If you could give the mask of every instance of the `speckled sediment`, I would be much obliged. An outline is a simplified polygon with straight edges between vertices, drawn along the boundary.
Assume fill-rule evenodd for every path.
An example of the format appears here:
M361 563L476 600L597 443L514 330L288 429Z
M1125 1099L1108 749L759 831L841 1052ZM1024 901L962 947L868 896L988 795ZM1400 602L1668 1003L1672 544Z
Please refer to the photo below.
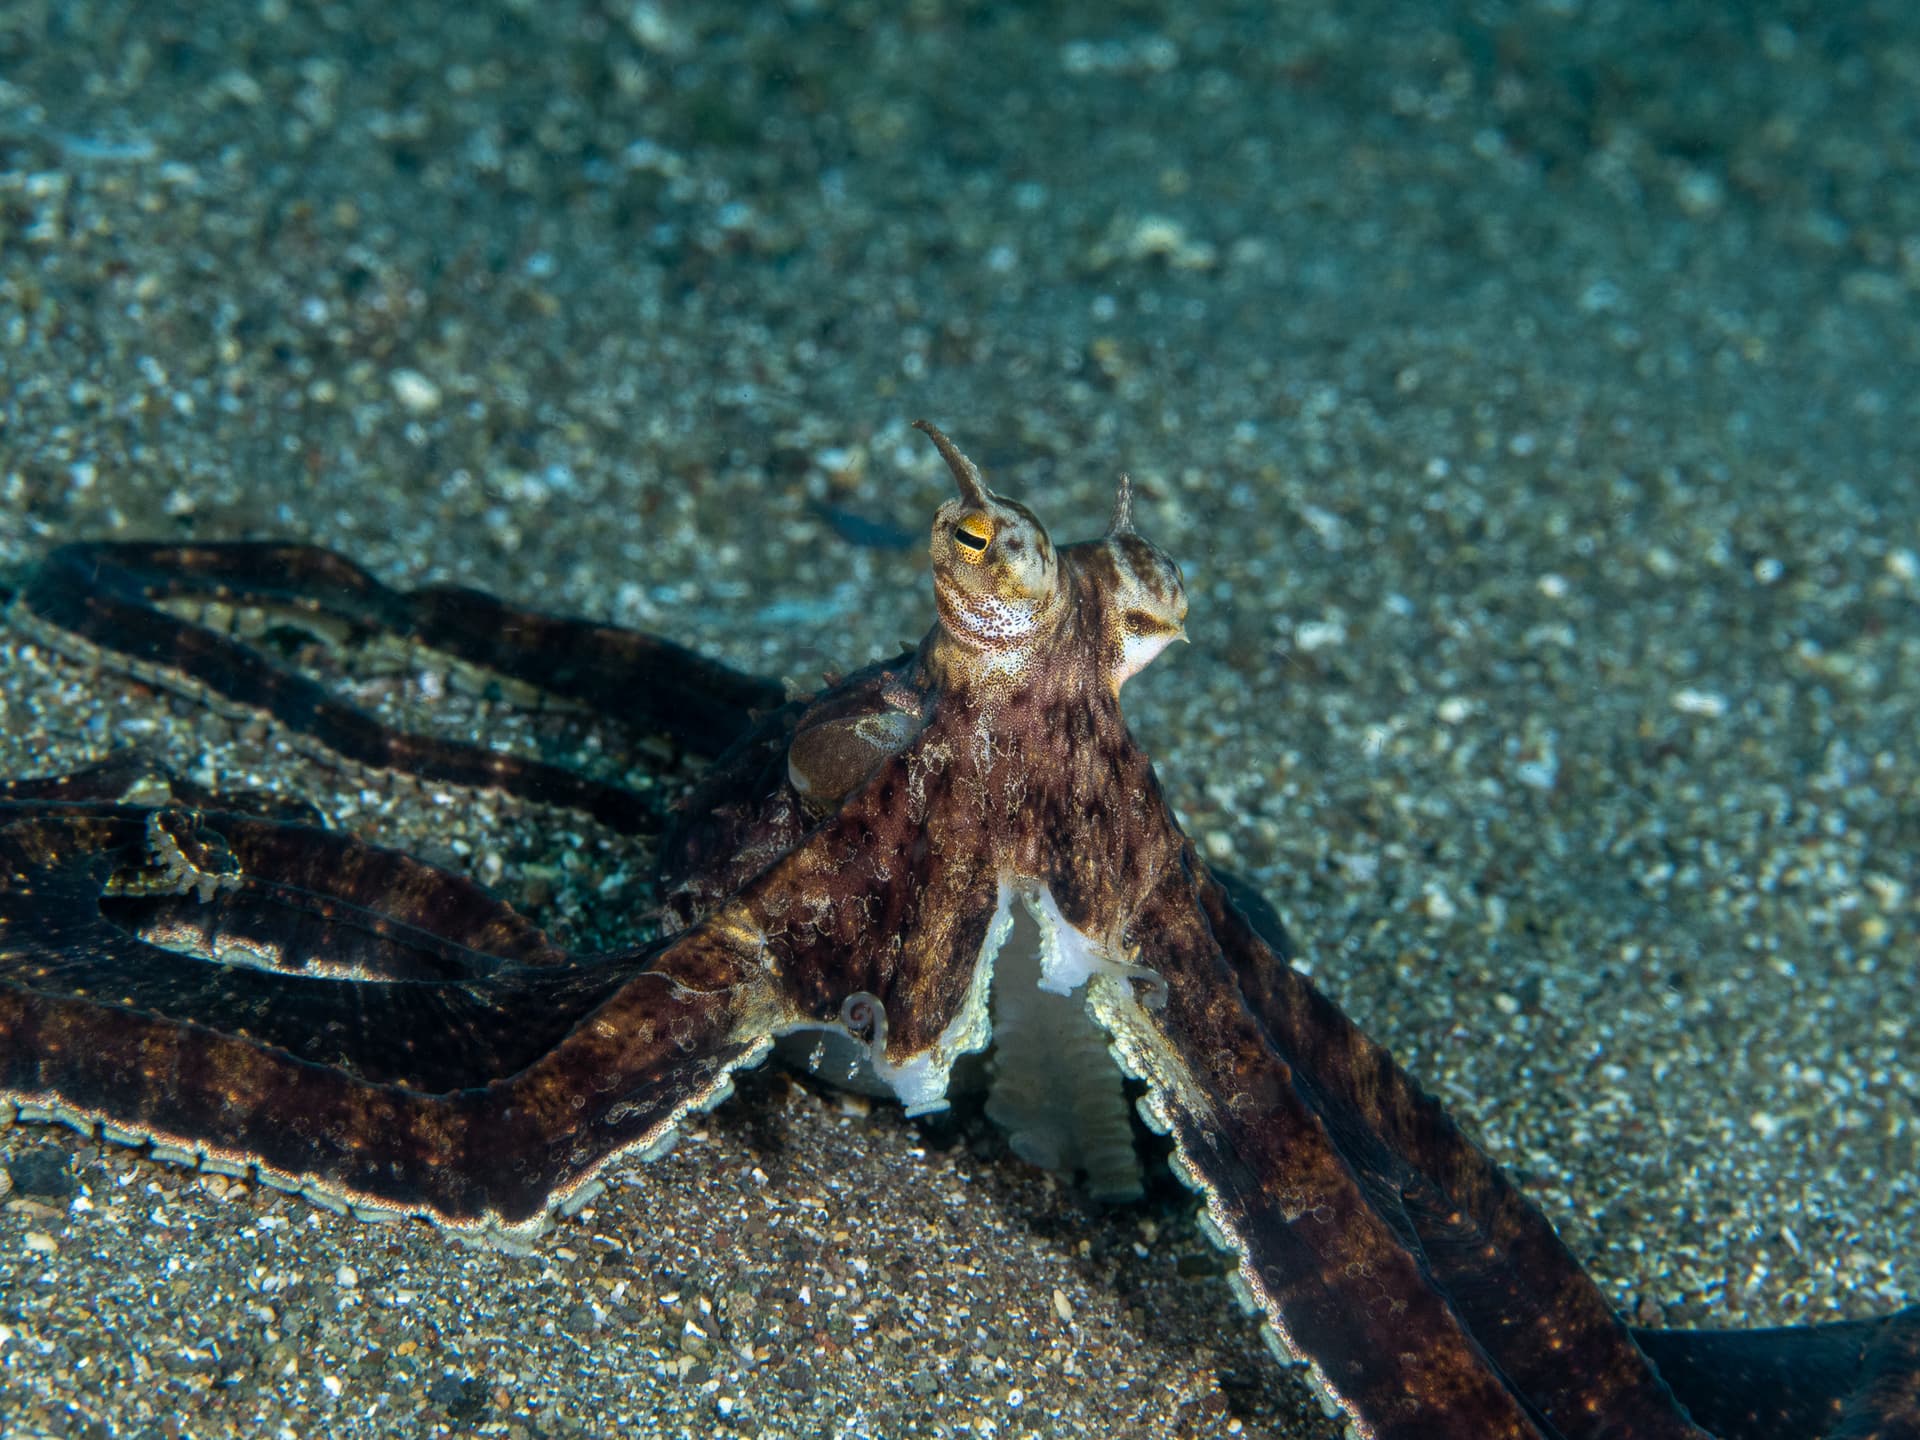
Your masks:
M1920 1294L1920 865L1920 490L1914 464L1920 313L1920 29L1909 6L1866 2L1831 20L1783 7L1425 6L804 5L13 6L0 25L0 574L75 536L284 536L340 547L391 582L456 579L530 603L657 629L746 667L807 679L888 653L932 615L922 553L857 544L921 529L949 485L908 420L934 418L1066 541L1099 531L1121 467L1135 475L1137 524L1185 565L1192 637L1127 687L1127 709L1195 835L1276 901L1318 978L1510 1166L1634 1319L1722 1325L1866 1314ZM1216 1435L1318 1435L1314 1403L1271 1366L1177 1202L1102 1215L1014 1161L765 1077L522 1259L461 1250L419 1226L373 1227L28 1125L0 1132L0 1432L137 1435L188 1408L197 1434ZM644 851L505 802L328 770L261 726L62 662L18 634L0 638L0 772L56 770L134 742L195 777L299 789L340 822L475 874L577 941L612 944L644 925ZM446 677L397 666L387 685L414 707Z

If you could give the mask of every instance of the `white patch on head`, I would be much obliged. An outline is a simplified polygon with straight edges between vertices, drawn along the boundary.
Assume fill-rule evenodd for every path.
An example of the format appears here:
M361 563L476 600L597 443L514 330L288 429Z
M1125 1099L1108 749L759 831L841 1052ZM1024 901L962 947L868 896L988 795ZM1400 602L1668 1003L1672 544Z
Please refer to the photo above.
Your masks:
M1169 633L1145 635L1125 634L1122 639L1121 654L1114 681L1116 688L1127 679L1138 673L1176 639L1185 637L1184 627Z
M1184 622L1189 608L1179 566L1148 542L1130 532L1126 537L1110 539L1107 546L1115 567L1118 582L1109 600L1111 621L1120 631L1120 651L1113 679L1115 690L1159 655L1172 640L1185 638Z
M1025 636L1034 630L1039 606L1032 600L1008 600L991 596L973 597L968 613L969 625L975 633L998 639L1011 639Z
M1041 602L1031 598L1008 599L997 596L969 593L956 587L952 591L951 608L945 617L950 627L981 643L998 647L1014 644L1031 636L1040 628Z

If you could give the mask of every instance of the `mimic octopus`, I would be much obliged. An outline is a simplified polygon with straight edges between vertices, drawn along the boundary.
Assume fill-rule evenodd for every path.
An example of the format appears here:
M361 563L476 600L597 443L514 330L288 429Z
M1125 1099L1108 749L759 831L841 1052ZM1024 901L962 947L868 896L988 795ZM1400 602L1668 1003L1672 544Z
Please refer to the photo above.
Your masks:
M1284 934L1195 853L1121 713L1122 686L1182 633L1188 605L1178 565L1136 531L1126 479L1101 538L1057 548L1029 508L1000 494L941 432L922 422L956 482L930 531L936 622L920 645L800 700L652 636L514 610L468 590L392 591L333 553L298 546L78 544L56 551L15 600L14 621L55 644L280 724L344 761L526 795L636 831L658 823L643 799L611 779L385 727L239 640L177 614L182 599L277 606L384 630L631 719L713 763L669 821L659 869L670 933L628 953L571 954L478 886L391 851L177 782L130 783L127 764L10 785L0 797L0 1102L162 1158L258 1179L369 1218L420 1216L464 1237L519 1247L592 1195L614 1157L657 1151L784 1037L836 1039L914 1114L944 1106L955 1060L989 1044L995 959L1020 912L1038 929L1037 988L1076 999L1144 1090L1141 1114L1164 1134L1276 1355L1299 1363L1356 1435L1400 1439L1920 1437L1920 1306L1874 1321L1761 1332L1640 1331L1617 1316L1538 1210L1396 1062L1288 963Z

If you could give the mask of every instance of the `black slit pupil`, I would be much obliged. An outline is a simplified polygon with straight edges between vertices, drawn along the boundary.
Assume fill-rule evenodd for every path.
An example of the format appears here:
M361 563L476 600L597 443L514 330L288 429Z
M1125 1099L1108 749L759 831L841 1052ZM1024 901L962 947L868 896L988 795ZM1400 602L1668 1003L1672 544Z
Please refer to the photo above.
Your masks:
M955 538L958 543L974 553L978 553L984 550L987 544L986 540L963 529L956 529Z

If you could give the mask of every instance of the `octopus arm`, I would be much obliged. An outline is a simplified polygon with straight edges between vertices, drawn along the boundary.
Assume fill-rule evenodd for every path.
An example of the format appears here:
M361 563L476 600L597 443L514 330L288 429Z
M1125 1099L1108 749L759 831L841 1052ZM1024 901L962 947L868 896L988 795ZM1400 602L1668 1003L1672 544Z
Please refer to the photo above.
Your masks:
M22 596L25 609L108 648L138 654L121 625L139 620L131 634L161 640L156 661L176 665L181 631L201 629L184 622L169 628L157 600L199 598L324 615L370 631L384 631L663 734L701 755L718 755L754 713L782 703L779 682L740 672L662 637L600 623L517 608L479 590L445 585L406 590L387 586L336 552L309 545L243 541L211 543L81 542L54 550ZM221 691L219 675L199 677Z
M1158 1105L1256 1304L1365 1435L1719 1436L1721 1440L1809 1440L1816 1436L1920 1437L1915 1355L1920 1352L1920 1306L1877 1320L1743 1332L1632 1330L1620 1321L1544 1217L1400 1067L1283 959L1219 881L1186 855L1184 871L1164 881L1135 922L1143 960L1168 979L1169 1005L1160 1013L1134 1005L1109 987L1096 1002L1128 1057L1142 1059Z
M48 807L0 804L0 982L91 1002L107 1025L115 1012L136 1011L235 1035L368 1079L432 1092L468 1088L522 1068L647 962L644 954L574 961L510 908L465 882L399 854L334 834L237 815L104 804Z
M1920 1305L1885 1317L1820 1325L1747 1330L1634 1330L1635 1340L1657 1365L1695 1419L1720 1440L1798 1440L1818 1436L1836 1440L1916 1440L1920 1428Z
M434 1094L358 1078L342 1067L309 1062L249 1037L76 997L0 982L0 1096L31 1118L55 1119L123 1143L148 1143L158 1157L244 1175L366 1218L422 1215L463 1236L516 1249L545 1229L550 1211L579 1196L608 1158L664 1141L683 1115L724 1095L729 1071L760 1053L730 997L677 991L667 976L649 973L633 980L618 998L626 1009L644 1010L652 1024L647 1034L620 1037L617 1071L585 1069L579 1048L563 1044L520 1075L484 1087Z
M1694 1434L1667 1387L1547 1220L1392 1058L1298 972L1278 958L1220 885L1202 874L1193 891L1201 919L1266 1042L1287 1067L1295 1088L1319 1119L1372 1206L1504 1379L1559 1436Z
M1283 940L1214 875L1196 887L1207 923L1270 1040L1301 1076L1358 1163L1373 1199L1411 1240L1426 1267L1501 1372L1564 1436L1659 1432L1621 1427L1664 1423L1673 1406L1720 1440L1797 1440L1842 1433L1840 1416L1859 1416L1860 1434L1920 1436L1919 1307L1867 1321L1743 1331L1643 1330L1623 1325L1542 1214L1386 1053L1284 961ZM1905 1376L1910 1393L1892 1396L1875 1377Z
M1362 1435L1381 1437L1700 1437L1594 1288L1534 1212L1470 1146L1400 1069L1272 951L1190 853L1168 869L1128 926L1141 963L1159 972L1168 986L1165 1006L1148 1008L1111 982L1098 982L1092 1003L1126 1064L1149 1082L1149 1118L1165 1126L1224 1243L1240 1260L1240 1280L1284 1349L1305 1360L1324 1392Z
M57 1119L121 1143L149 1143L157 1156L241 1174L373 1217L418 1213L467 1236L514 1247L545 1227L551 1210L590 1195L596 1172L617 1154L662 1146L685 1113L725 1097L731 1071L764 1055L772 1031L791 1018L734 928L705 925L658 951L533 963L462 948L460 940L519 933L510 910L462 914L434 929L384 916L370 872L353 881L357 910L291 882L309 879L303 841L282 852L251 842L249 819L117 806L26 804L0 809L0 1097L30 1118ZM178 893L139 897L166 907L157 936L143 935L102 887L141 869L156 821L170 818L185 841L203 842L216 822L257 869L245 871L228 851L218 872L185 871ZM282 942L268 961L170 946L193 910L192 937L239 933ZM328 907L328 948L300 954L302 912L288 893ZM393 907L404 908L415 861L393 870ZM450 895L478 904L450 877L430 872Z
M101 542L66 545L54 551L25 587L11 613L14 623L62 653L104 663L235 713L270 715L304 740L357 765L505 792L582 811L622 833L649 833L659 821L645 795L554 765L479 746L394 730L242 640L163 608L170 600L249 605L395 636L595 709L699 754L716 755L761 711L782 703L778 683L742 674L664 639L591 622L517 609L475 591L442 586L406 591L385 586L341 556L318 547L246 542L194 545Z
M1847 1397L1839 1424L1835 1426L1830 1440L1920 1440L1920 1306L1912 1306L1884 1319L1864 1351L1857 1385Z

